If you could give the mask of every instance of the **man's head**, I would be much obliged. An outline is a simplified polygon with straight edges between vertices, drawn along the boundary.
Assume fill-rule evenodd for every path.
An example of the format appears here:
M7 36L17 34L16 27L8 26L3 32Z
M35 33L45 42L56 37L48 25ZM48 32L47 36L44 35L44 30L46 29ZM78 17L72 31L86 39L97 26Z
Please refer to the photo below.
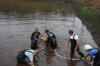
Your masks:
M35 33L34 37L37 39L39 39L39 34L37 33Z
M45 29L45 33L48 33L50 31L47 29Z
M88 44L84 46L84 48L86 51L90 51L88 50L93 49L91 45Z
M68 33L71 35L73 35L74 31L73 33L73 30L68 30Z
M39 32L38 26L36 29L35 27L35 31L38 32Z
M35 50L35 54L33 55L38 56L39 50Z

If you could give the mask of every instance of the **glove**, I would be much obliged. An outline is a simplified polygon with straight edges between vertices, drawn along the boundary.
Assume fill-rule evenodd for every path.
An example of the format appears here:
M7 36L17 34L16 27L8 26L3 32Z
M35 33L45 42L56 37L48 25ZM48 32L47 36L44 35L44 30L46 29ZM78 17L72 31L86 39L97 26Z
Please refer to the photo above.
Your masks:
M40 38L45 41L46 41L46 38L44 37Z
M34 66L34 65L35 64L31 65Z
M93 65L93 62L89 63L92 65Z

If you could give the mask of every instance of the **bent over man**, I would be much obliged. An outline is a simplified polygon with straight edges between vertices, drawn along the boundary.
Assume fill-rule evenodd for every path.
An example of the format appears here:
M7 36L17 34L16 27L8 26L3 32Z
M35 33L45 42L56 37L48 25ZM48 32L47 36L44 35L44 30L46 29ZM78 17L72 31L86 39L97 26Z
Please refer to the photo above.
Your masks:
M25 64L28 64L34 66L33 60L35 56L36 57L38 54L38 50L26 49L28 50L24 50L19 53L17 57L18 62Z
M57 49L55 48L57 48L57 44L56 37L54 33L49 31L50 30L46 29L45 32L47 35L46 40L46 44L47 48Z
M86 56L85 57L86 59L89 55L90 57L91 64L93 62L93 58L94 60L93 66L100 66L100 50L96 48L92 48L92 46L88 44L84 46L84 48L87 52ZM94 58L94 56L95 56L95 57Z

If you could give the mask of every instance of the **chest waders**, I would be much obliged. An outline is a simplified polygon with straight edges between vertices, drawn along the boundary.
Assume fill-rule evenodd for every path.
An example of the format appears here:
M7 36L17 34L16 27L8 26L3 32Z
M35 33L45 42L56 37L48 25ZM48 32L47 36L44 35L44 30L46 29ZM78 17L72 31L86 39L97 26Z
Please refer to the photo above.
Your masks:
M74 34L73 39L70 39L71 45L71 54L74 55L74 53L76 46L77 43L75 39L74 40L75 35ZM77 51L80 56L81 54L81 58L82 57L86 56L80 51L80 47L78 45Z
M48 35L48 39L46 43L47 47L48 48L52 48L53 49L57 48L57 44L55 35L53 33L49 33ZM53 36L49 36L49 34L53 34Z
M71 45L71 54L74 54L74 50L76 46L76 40L74 39L75 35L74 34L73 39L70 39Z
M100 49L96 49L98 50L97 54L95 54L95 56L93 66L100 66Z
M36 50L34 49L38 49L38 44L37 46L38 40L32 39L31 42L31 49Z

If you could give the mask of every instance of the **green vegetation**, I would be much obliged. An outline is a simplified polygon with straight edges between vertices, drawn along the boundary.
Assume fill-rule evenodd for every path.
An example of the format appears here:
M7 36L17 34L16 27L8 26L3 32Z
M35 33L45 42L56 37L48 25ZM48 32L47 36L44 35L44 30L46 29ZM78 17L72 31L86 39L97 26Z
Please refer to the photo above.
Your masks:
M83 18L84 18L85 21L96 23L100 21L99 17L100 19L100 11L94 8L90 7L89 6L84 4L79 1L81 0L63 0L60 2L64 2L66 5L66 3L70 3L73 7L73 9L77 14L79 16Z
M82 7L84 8L80 8L81 15L85 17L85 18L89 20L94 19L98 19L96 18L95 18L98 14L100 12L95 9L90 7Z

